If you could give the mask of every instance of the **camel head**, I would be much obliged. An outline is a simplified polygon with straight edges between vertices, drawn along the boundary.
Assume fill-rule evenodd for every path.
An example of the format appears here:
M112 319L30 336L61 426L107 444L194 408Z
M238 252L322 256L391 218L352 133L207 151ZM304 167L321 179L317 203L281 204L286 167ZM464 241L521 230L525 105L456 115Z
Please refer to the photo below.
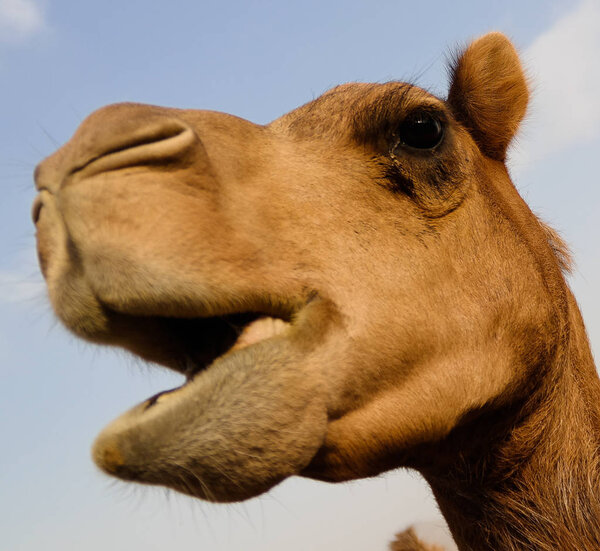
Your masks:
M163 485L207 500L234 501L256 496L293 474L335 482L369 476L400 465L438 472L456 453L457 437L468 432L472 441L485 442L487 435L477 420L528 395L533 384L531 376L553 351L560 269L547 229L530 213L513 187L503 161L525 111L529 93L517 55L506 37L494 32L472 43L453 63L450 90L445 101L407 83L345 84L264 126L221 113L130 104L111 105L92 114L61 149L41 163L36 170L37 197L34 208L39 257L53 307L61 321L77 336L99 344L114 345L185 375L185 384L140 403L102 430L93 447L94 461L106 472L126 480Z

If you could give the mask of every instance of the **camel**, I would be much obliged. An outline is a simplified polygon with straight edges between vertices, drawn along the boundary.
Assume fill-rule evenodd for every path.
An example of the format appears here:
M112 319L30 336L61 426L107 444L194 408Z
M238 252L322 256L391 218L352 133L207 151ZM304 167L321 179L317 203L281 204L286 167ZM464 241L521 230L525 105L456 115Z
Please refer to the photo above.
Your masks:
M579 309L563 276L570 266L569 252L556 233L534 216L513 185L504 161L525 112L530 94L517 52L506 36L493 32L474 41L452 61L449 95L443 100L408 82L344 84L263 127L224 113L123 103L102 108L83 122L70 141L36 168L37 197L33 209L40 263L56 315L77 336L96 343L116 346L185 375L185 384L145 400L108 425L93 443L93 459L104 472L127 481L164 486L207 501L232 502L258 496L293 474L334 483L368 477L402 466L417 470L428 482L460 550L600 550L600 386ZM397 539L394 549L427 548L409 531Z

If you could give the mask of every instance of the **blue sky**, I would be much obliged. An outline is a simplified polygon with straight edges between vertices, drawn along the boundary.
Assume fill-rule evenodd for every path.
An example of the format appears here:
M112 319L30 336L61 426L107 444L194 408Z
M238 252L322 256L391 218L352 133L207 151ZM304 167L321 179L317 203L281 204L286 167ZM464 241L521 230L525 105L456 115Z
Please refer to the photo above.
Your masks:
M107 0L101 2L0 0L0 183L2 191L0 249L0 548L9 550L85 551L177 549L237 550L382 549L395 532L414 522L426 522L439 518L431 496L417 475L397 472L373 480L334 486L298 479L288 481L268 495L239 506L212 506L156 489L141 489L112 482L97 472L89 458L89 445L100 428L121 412L155 392L180 382L176 377L144 366L122 353L103 350L75 341L53 319L37 269L29 210L34 195L31 174L36 163L66 140L89 112L112 101L133 101L225 111L264 124L341 82L410 79L443 96L447 88L445 61L452 49L489 30L504 30L520 48L534 86L535 100L510 161L516 185L536 212L558 229L571 245L578 265L570 281L581 304L596 355L600 349L600 211L600 187L596 173L600 138L600 3L596 0L523 0L441 2L367 1L240 2Z

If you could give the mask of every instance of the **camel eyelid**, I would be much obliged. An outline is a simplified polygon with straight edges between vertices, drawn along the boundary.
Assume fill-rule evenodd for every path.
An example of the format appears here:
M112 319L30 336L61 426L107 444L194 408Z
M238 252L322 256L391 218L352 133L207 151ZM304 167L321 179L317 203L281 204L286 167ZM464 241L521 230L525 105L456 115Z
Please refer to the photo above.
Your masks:
M363 107L354 119L354 137L359 143L377 145L380 149L383 145L385 153L397 150L398 146L411 146L402 137L402 127L407 121L420 117L428 117L439 122L440 128L439 140L431 144L433 147L415 147L410 149L415 152L420 151L424 153L435 149L444 142L450 122L451 117L440 100L436 102L434 97L423 91L415 91L415 86L405 86L400 91L395 90L383 95L376 100Z

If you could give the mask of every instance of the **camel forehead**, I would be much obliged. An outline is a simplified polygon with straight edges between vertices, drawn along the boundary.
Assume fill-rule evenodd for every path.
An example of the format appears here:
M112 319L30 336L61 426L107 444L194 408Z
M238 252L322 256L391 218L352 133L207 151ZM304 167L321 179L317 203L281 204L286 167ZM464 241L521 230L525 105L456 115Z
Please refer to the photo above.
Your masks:
M375 83L348 83L337 86L327 91L317 98L273 121L269 126L278 130L287 130L296 136L309 138L319 136L349 135L360 138L372 131L380 130L383 123L391 124L402 119L405 113L418 106L442 111L446 108L443 101L422 89L408 83L395 81L381 84Z

